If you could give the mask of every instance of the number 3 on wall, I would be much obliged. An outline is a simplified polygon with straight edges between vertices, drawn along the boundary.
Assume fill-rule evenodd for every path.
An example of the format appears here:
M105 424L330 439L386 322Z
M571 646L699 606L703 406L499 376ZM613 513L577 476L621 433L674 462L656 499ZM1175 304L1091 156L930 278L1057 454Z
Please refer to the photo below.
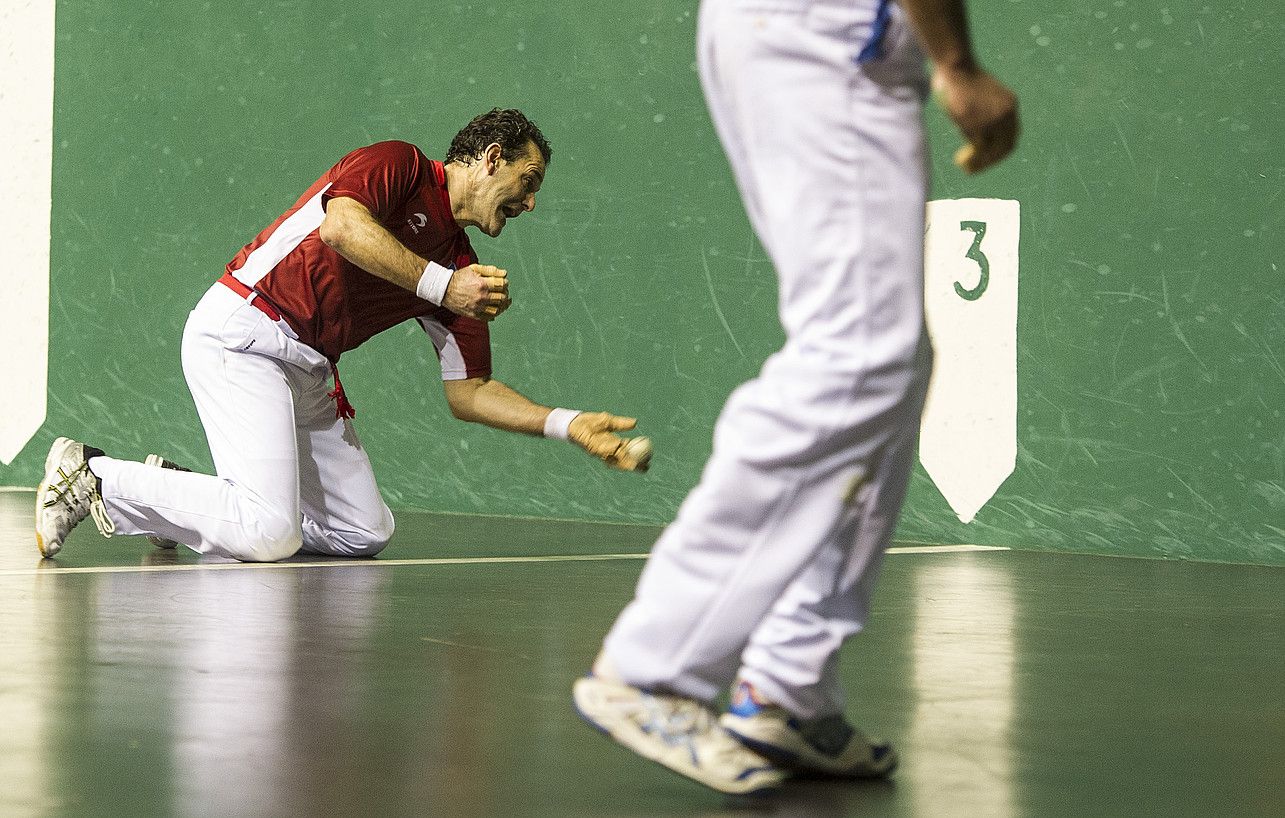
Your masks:
M972 244L964 256L977 263L980 273L978 284L973 289L965 289L958 280L954 284L954 289L958 296L969 301L976 301L986 290L989 283L990 271L989 261L980 248L986 233L987 223L980 221L960 221L960 231L970 231L974 233Z
M925 469L961 521L970 522L1014 469L1016 452L1016 347L1020 208L1017 200L972 199L930 201L926 212L925 257L925 312L937 355L921 430L920 457Z

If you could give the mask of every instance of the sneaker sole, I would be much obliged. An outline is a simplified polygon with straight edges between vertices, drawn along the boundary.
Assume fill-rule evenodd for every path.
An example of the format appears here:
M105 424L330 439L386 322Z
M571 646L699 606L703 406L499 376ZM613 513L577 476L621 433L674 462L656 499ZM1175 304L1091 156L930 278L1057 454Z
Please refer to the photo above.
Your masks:
M637 746L626 736L616 734L609 728L595 720L581 705L577 697L578 689L582 680L578 680L573 688L573 707L582 720L617 744L671 772L728 795L752 796L775 792L785 782L785 775L776 781L754 786L744 787L728 786L726 782L707 779L693 775L689 771L671 766L648 752L650 748L645 745Z
M73 441L65 437L59 437L52 444L46 458L44 476L37 489L35 503L35 518L38 522L44 509L44 504L50 485L50 473L61 459L62 450ZM35 530L36 543L42 558L51 558L61 550L61 543L47 543L36 525Z
M51 558L61 550L61 544L54 545L46 543L37 525L35 529L35 537L38 550L43 558ZM37 521L44 509L44 500L49 486L43 480L37 490L35 504L35 514Z
M830 765L824 757L815 758L820 754L810 754L811 758L765 739L748 735L723 721L722 725L726 731L747 747L772 761L800 772L816 775L847 779L875 779L884 778L892 774L897 768L898 760L894 750L889 749L892 759L887 768L880 771L858 768L839 768Z

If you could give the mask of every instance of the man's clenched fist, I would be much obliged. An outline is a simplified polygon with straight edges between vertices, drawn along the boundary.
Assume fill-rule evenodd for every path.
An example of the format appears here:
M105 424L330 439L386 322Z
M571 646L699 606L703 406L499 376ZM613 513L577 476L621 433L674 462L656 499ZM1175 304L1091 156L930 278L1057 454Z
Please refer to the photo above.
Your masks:
M454 271L448 286L442 305L453 312L485 321L491 321L510 306L511 302L508 292L507 271L493 266L478 264L472 264Z

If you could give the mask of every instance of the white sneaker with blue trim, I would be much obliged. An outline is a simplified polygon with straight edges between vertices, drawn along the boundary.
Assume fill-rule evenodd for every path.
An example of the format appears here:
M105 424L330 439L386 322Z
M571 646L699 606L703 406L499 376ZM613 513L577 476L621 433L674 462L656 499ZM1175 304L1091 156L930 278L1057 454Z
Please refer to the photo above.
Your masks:
M763 699L750 683L742 680L733 689L730 710L721 717L722 726L746 746L777 763L800 772L843 778L875 778L889 775L895 770L898 758L891 744L868 738L839 715L809 720L798 719L782 708Z
M624 683L590 675L577 680L573 689L574 703L581 717L620 744L640 755L720 792L731 794L749 794L778 787L789 777L786 772L740 743L719 726L716 714L701 702L677 696L652 693Z

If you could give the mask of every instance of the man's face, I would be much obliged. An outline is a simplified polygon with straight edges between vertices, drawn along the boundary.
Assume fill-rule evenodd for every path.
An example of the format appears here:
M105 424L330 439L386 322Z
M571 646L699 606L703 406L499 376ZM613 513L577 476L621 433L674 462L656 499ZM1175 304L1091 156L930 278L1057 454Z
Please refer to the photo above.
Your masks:
M509 219L515 218L523 212L533 210L535 205L535 196L542 184L545 171L545 164L539 150L533 142L528 142L525 151L510 162L498 158L489 164L489 171L479 187L478 206L476 216L479 228L486 234L493 237L498 236Z

